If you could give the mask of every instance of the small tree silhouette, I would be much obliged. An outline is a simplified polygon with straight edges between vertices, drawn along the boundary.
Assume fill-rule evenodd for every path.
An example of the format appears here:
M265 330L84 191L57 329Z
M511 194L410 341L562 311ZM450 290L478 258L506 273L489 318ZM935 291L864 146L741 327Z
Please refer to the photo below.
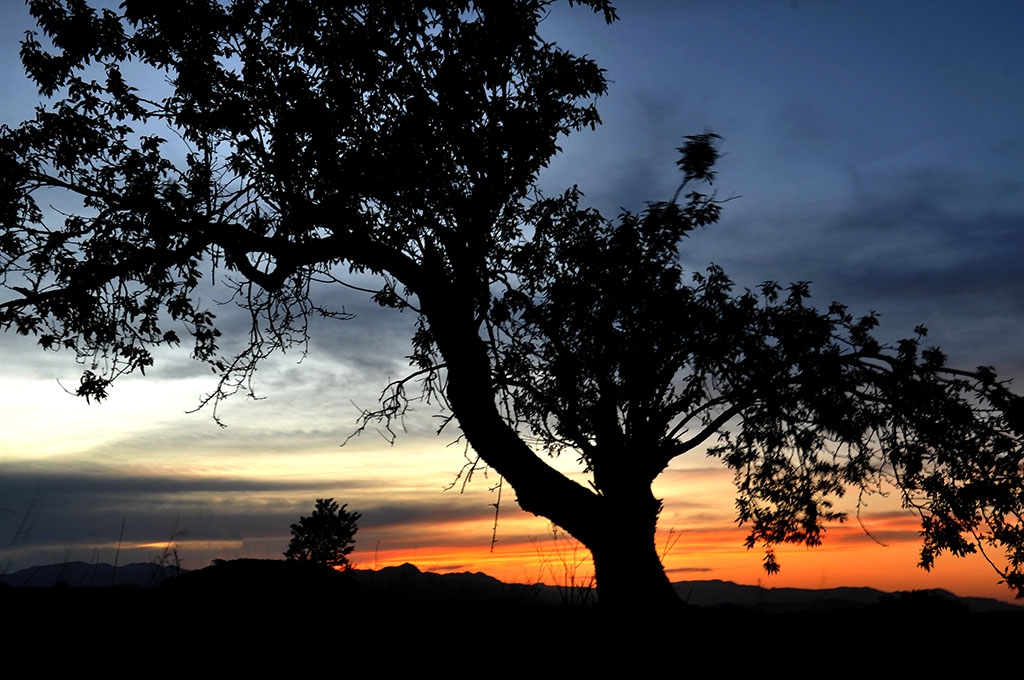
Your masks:
M308 517L300 516L299 522L291 525L292 538L288 550L284 553L286 560L311 561L333 567L348 569L350 565L347 556L354 548L354 537L358 529L357 522L361 517L359 512L346 512L347 505L340 506L331 498L316 500L316 505L312 515Z

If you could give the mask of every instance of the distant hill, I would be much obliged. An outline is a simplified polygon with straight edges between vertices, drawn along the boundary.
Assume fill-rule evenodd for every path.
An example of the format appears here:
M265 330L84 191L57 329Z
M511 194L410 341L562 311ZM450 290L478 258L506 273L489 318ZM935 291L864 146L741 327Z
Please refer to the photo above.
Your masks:
M853 610L926 598L936 602L962 606L972 612L1016 611L1024 614L1024 607L988 598L960 598L944 590L917 591L913 593L886 593L875 589L847 587L817 590L790 588L765 588L718 580L676 582L674 587L684 603L702 607L735 607L765 612L811 612ZM61 585L74 588L122 586L143 588L158 586L179 575L185 575L181 585L192 584L196 587L247 587L295 578L297 572L285 568L282 560L234 560L191 572L149 563L134 563L115 567L102 563L71 562L33 567L0 576L0 582L11 586L46 588ZM440 601L525 603L530 604L591 604L597 599L592 592L545 585L508 584L482 573L462 573L440 574L424 572L409 563L377 570L354 570L348 573L366 592L394 601L425 602Z
M705 607L726 606L736 606L764 611L795 612L827 611L849 609L857 609L882 603L905 600L911 597L911 593L890 593L866 587L842 587L827 589L769 588L739 584L720 580L676 582L674 586L681 599L688 604ZM991 598L959 597L941 588L923 591L913 591L917 598L927 597L961 604L974 613L998 611L1016 611L1024 613L1024 607Z
M177 575L183 570L169 566L162 567L152 563L132 563L116 567L105 563L87 563L79 561L32 567L0 576L0 582L19 587L52 587L58 585L65 585L71 587L99 587L122 586L152 587L160 585L164 581Z
M309 562L239 559L165 578L159 587L148 587L153 565L110 566L78 562L37 568L8 575L4 581L23 583L25 588L0 583L0 625L5 652L57 670L80 674L83 663L109 651L152 664L154 659L170 668L199 668L231 677L241 674L294 676L316 668L333 673L421 675L425 669L442 668L452 675L506 674L599 676L611 667L662 673L680 658L684 667L701 657L740 668L779 665L788 677L819 676L841 661L889 675L939 676L966 651L983 650L986 674L1012 678L1020 676L1019 643L1024 637L1024 609L988 600L982 609L937 591L888 594L866 589L805 590L756 588L719 581L682 582L676 585L690 604L649 613L577 606L588 594L544 585L507 584L481 573L428 574L409 564L372 571L341 572Z

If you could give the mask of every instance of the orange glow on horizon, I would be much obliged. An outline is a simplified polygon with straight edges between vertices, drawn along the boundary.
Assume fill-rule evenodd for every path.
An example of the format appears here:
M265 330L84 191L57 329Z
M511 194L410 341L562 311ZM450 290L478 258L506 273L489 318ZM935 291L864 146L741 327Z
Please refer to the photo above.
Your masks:
M960 559L945 555L939 558L932 573L918 567L920 544L914 517L903 517L895 516L874 522L875 535L889 538L877 543L857 525L843 525L830 529L822 545L814 548L786 545L775 549L782 571L773 577L762 570L763 548L745 549L745 529L734 527L658 533L657 540L658 551L672 545L663 561L671 581L720 580L772 588L826 589L840 587L867 587L888 591L941 588L962 596L979 596L1020 603L979 554ZM439 573L481 572L507 583L561 585L589 583L594 570L587 550L565 536L555 539L549 534L540 539L499 541L492 552L484 545L433 545L416 548L358 550L351 555L355 568L378 569L411 563L421 570Z

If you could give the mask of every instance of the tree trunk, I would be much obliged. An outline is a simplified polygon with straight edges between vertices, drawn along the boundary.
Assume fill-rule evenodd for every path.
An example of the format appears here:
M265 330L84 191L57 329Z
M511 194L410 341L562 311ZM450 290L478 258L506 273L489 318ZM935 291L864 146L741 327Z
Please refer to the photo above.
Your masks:
M649 473L628 464L608 473L609 479L600 485L603 494L596 494L552 468L535 453L498 411L489 358L470 304L442 280L418 292L422 309L429 320L431 332L448 368L447 398L469 443L487 464L503 475L515 490L518 504L527 512L548 518L586 546L593 555L600 607L609 609L666 608L680 603L658 557L655 544L655 530L662 503L652 496Z
M647 487L645 492L633 494L631 499L622 499L606 495L601 498L604 507L599 520L601 526L593 526L593 533L596 537L585 543L593 555L599 606L604 609L619 610L668 608L678 606L680 601L668 578L657 552L655 541L655 532L661 505Z

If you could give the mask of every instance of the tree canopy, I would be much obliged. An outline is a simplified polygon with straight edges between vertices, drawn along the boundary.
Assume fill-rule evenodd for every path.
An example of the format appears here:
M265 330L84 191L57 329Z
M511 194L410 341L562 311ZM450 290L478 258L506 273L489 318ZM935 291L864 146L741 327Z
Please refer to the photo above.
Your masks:
M310 561L332 567L349 569L350 565L348 555L354 550L354 538L358 529L357 522L362 517L360 513L346 511L347 504L339 507L333 498L316 499L315 509L310 516L301 516L298 522L290 526L292 536L287 551L283 554L287 560Z
M78 394L101 400L117 375L151 366L155 347L187 343L221 378L211 401L248 387L254 368L271 353L305 341L310 315L348 318L317 295L323 285L354 288L354 274L379 276L376 303L417 314L411 375L394 383L367 420L400 417L415 385L446 408L477 455L510 482L523 509L550 519L587 545L594 557L599 596L606 605L674 600L653 542L661 504L650 484L677 456L708 451L736 473L738 520L749 528L748 544L766 546L765 567L778 569L772 547L787 542L818 544L827 523L843 519L833 502L844 493L896 488L922 522L924 568L940 554L983 551L1010 586L1024 593L1024 462L1022 401L991 369L957 370L917 334L890 347L874 339L875 316L856 317L838 303L821 312L809 304L807 283L738 291L720 268L685 274L677 258L682 238L717 221L722 205L707 187L714 181L718 138L710 132L688 136L679 149L682 181L674 197L610 219L583 205L579 189L545 197L535 183L564 135L600 122L593 99L606 91L600 66L543 41L536 31L553 1L350 3L285 0L125 2L120 13L71 0L29 3L48 44L29 34L21 49L25 69L47 101L30 121L0 130L1 327L36 336L43 348L69 350L88 363ZM204 278L230 288L253 322L245 349L224 356L215 314L198 300ZM591 477L588 489L549 466L543 452L575 454ZM143 66L165 79L164 89L127 82ZM42 209L39 197L61 194L64 213ZM608 1L578 3L616 19Z

